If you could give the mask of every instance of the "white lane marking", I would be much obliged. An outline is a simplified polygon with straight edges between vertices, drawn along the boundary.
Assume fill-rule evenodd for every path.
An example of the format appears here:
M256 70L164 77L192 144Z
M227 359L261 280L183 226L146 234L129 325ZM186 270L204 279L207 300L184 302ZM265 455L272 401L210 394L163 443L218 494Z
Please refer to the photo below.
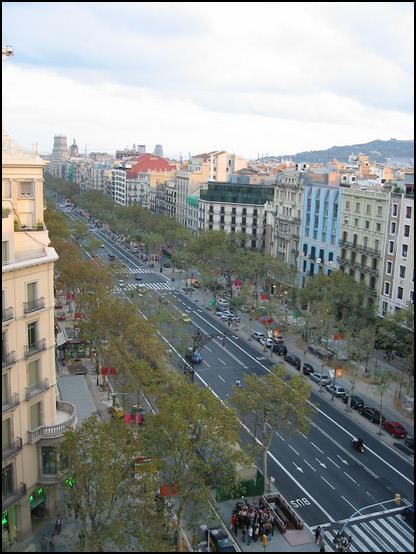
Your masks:
M321 479L325 481L333 490L335 490L335 486L334 488L322 475L321 478Z
M208 367L212 367L204 360L202 360L204 364L205 363Z
M316 470L312 465L307 462L308 461L304 459L304 461L312 470L316 472Z
M227 365L226 364L222 359L218 358L218 359L223 365Z
M217 375L219 378L220 379L224 382L226 381L221 377L221 376L217 374Z
M289 444L288 443L289 448L291 448L299 457L299 453Z
M285 440L284 439L277 431L275 433L281 440Z
M310 444L311 444L323 454L323 451L318 447L311 441L310 440Z
M358 509L353 505L343 496L341 496L342 499L354 509L355 512Z
M212 352L212 350L207 346L203 347L210 352Z
M344 474L351 480L356 484L357 484L357 481L356 481L344 471Z
M333 463L337 468L339 468L341 467L332 460L332 459L327 456L327 459Z

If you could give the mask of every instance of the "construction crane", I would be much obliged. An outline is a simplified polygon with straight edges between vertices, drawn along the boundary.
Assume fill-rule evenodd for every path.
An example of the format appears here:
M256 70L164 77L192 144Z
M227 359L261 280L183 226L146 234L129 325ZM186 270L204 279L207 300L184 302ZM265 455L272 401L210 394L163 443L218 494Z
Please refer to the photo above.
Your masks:
M13 50L11 46L2 46L2 61L8 56L13 56Z

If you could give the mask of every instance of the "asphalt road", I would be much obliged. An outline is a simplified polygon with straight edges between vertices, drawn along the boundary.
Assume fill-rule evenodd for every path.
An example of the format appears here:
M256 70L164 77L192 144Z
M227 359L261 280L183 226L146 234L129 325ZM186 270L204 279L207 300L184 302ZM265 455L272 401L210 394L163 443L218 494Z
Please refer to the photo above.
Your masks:
M392 499L396 493L400 494L404 504L414 503L413 466L390 446L380 441L374 433L370 432L337 406L340 400L333 402L327 392L318 393L313 390L311 398L319 407L308 436L299 435L286 437L278 432L272 443L268 461L269 475L274 477L275 485L284 496L297 510L301 518L310 526L348 518L357 508ZM95 234L104 245L103 255L113 252L131 271L132 278L127 281L127 285L138 284L134 279L134 272L141 272L143 287L159 291L171 291L170 307L188 314L193 323L193 329L199 328L201 332L210 335L227 333L225 346L217 339L212 340L201 350L202 362L195 366L196 373L195 378L204 386L210 386L214 393L224 401L231 392L237 377L242 378L244 373L266 374L269 369L279 358L268 351L264 353L254 344L242 337L242 333L222 323L215 315L203 309L186 295L173 287L170 270L159 273L159 263L152 271L139 261L136 254L130 252L109 237L109 233L101 229L94 229ZM366 448L364 455L357 453L351 446L351 439L360 435L364 440ZM285 364L290 373L297 373L294 368ZM247 435L246 440L253 440L252 436Z

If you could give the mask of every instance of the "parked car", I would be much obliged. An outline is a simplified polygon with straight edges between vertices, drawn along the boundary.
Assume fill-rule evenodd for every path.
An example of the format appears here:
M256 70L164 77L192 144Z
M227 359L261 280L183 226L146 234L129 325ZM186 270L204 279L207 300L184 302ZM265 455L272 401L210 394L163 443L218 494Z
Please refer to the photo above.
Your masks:
M355 395L352 395L351 398L350 407L354 409L364 408L364 401L359 397ZM347 394L342 397L342 401L346 404L348 403L348 399L350 395Z
M312 365L306 362L306 363L303 364L303 373L306 375L310 375L310 374L315 372L315 371Z
M376 409L368 406L365 406L357 408L360 415L367 418L368 419L373 423L379 423L380 418L382 422L386 420L385 419L383 415Z
M261 338L265 338L265 334L262 332L253 332L251 335L252 338L258 341L260 341Z
M296 355L291 354L287 354L285 355L284 356L284 360L294 367L298 370L300 370L301 365L301 361L300 360Z
M338 385L329 384L326 388L327 391L332 395L332 394L336 397L343 397L346 395L346 391L345 390L342 386Z
M142 275L140 274L135 274L135 280L139 280L138 281L142 280Z
M273 344L272 348L273 352L277 354L278 355L286 355L288 351L287 352L287 347L283 344Z
M220 316L221 320L225 320L225 321L229 319L229 318L233 318L235 315L234 313L227 310L226 310L222 312Z
M236 551L226 531L222 529L209 529L209 545L213 552L218 552L237 552ZM208 537L208 529L206 532L207 539Z
M404 441L406 446L412 450L414 450L414 438L412 437L407 436Z
M397 438L401 438L406 437L408 433L405 429L400 423L393 421L383 421L381 425L385 430L393 436Z
M182 321L187 324L190 324L191 322L191 318L187 315L184 313L182 313L181 316Z
M217 307L223 308L224 309L228 309L229 307L229 301L222 298L221 298L217 300Z
M280 335L277 337L273 337L273 339L272 339L274 344L276 344L283 343L284 341L284 337Z
M110 260L114 260L115 259L115 255L111 253L110 254L109 252L108 257Z
M312 380L318 383L321 382L322 386L326 386L330 384L331 383L331 379L329 376L325 375L323 375L319 372L315 372L309 375L311 379Z
M124 280L120 280L122 279L118 280L118 286L120 287L124 287L125 285L125 284Z
M265 346L265 344L267 348L271 348L271 347L273 344L273 339L271 338L262 337L259 341L261 345Z

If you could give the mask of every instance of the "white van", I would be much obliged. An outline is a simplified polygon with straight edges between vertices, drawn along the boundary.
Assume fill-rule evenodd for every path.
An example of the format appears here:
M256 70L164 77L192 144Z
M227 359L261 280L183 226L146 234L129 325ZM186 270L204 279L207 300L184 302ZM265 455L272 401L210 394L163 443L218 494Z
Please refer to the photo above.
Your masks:
M229 308L230 304L229 305L229 301L220 298L220 299L217 300L217 308L222 309L220 310L225 310Z

